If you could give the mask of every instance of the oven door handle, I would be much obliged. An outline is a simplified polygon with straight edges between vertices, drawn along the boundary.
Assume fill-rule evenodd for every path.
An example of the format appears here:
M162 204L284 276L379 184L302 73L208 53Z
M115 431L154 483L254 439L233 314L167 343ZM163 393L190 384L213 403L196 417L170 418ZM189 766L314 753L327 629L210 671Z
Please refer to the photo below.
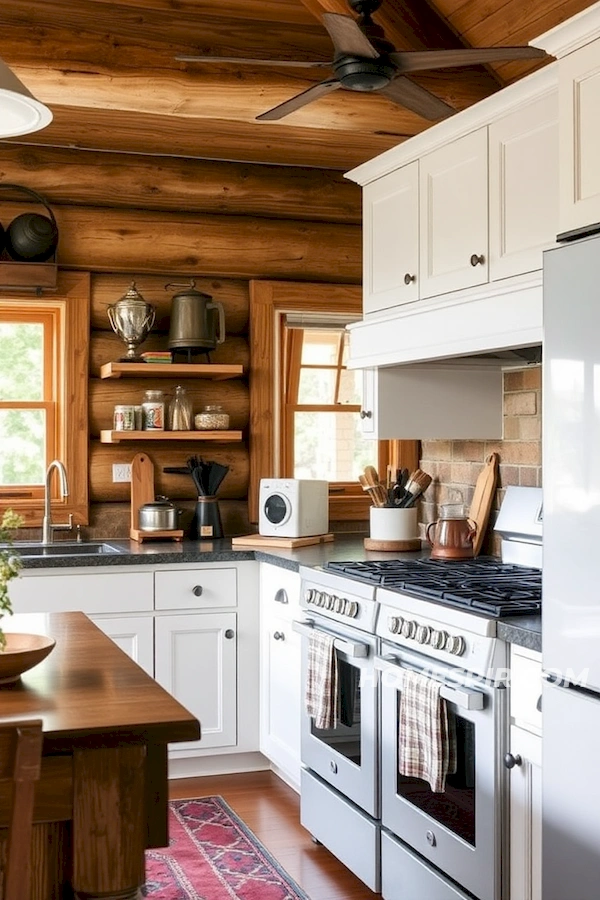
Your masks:
M471 710L481 710L484 706L484 696L482 692L464 687L442 683L440 697L454 704L460 709ZM381 672L409 670L421 674L425 674L422 670L415 666L399 663L397 657L391 655L387 655L382 658L376 656L373 667ZM434 678L433 680L440 681Z
M294 621L292 624L293 631L305 636L309 636L315 633L323 633L334 637L334 648L351 658L365 658L369 656L369 645L359 642L353 642L337 636L332 632L326 629L305 623Z

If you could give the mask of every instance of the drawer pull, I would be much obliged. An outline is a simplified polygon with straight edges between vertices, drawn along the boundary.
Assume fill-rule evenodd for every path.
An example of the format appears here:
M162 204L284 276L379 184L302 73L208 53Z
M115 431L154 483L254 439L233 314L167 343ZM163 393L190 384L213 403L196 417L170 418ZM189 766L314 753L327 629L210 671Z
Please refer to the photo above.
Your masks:
M372 417L372 412L370 411L365 410L361 410L359 415L361 419L370 418Z
M536 703L536 710L541 713L542 711L542 695L540 694Z
M286 590L282 588L278 589L274 597L274 601L284 604L288 604L289 602Z
M521 756L518 754L513 755L509 752L504 755L504 764L507 769L511 769L517 766L521 766L523 761Z
M235 633L233 629L227 629L224 634L225 638L227 639L231 639L234 637Z
M198 597L202 595L203 591L203 590L202 586L198 585L197 585L193 587L192 592L194 595Z
M407 286L416 281L416 277L414 274L406 273L404 276L404 282Z
M475 267L478 265L483 265L485 261L485 258L483 254L480 255L476 254L472 254L470 258L470 262L471 266Z
M275 631L273 635L275 641L284 641L285 639L285 635L284 633L279 631Z

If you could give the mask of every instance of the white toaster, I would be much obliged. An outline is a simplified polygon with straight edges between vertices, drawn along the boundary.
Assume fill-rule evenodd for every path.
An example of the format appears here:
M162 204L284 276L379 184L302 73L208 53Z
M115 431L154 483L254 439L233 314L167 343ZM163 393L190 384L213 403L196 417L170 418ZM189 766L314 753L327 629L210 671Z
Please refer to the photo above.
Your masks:
M328 481L317 480L278 479L261 479L259 497L259 534L264 536L299 537L318 535L327 533L329 525L328 492Z

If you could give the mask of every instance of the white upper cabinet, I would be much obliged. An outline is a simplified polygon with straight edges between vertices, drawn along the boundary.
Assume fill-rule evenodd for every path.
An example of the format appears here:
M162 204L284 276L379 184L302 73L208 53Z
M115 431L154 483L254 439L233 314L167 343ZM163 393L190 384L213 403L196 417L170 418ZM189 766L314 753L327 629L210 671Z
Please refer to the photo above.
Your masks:
M554 244L558 228L558 101L556 91L552 92L489 125L489 178L490 198L489 221L489 274L492 281L542 269L542 252Z
M377 312L399 304L408 303L418 299L419 246L418 242L419 186L418 162L414 162L367 186L363 193L363 230L364 236L363 255L363 309L365 313Z
M467 135L423 157L419 162L420 250L420 297L423 298L485 283L488 279L488 242L487 129L483 128Z
M560 232L565 232L600 223L600 95L600 38L561 59L559 65L560 141Z

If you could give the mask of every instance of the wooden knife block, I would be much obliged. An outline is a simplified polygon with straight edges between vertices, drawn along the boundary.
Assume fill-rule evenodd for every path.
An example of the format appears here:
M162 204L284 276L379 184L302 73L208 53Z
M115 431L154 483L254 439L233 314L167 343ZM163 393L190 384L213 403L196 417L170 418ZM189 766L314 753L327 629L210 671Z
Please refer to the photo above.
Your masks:
M153 502L155 498L154 485L154 466L147 454L139 453L132 459L131 470L131 501L130 524L130 539L139 542L155 539L169 539L179 541L183 539L184 532L180 529L174 530L146 531L139 529L139 508L147 503Z

